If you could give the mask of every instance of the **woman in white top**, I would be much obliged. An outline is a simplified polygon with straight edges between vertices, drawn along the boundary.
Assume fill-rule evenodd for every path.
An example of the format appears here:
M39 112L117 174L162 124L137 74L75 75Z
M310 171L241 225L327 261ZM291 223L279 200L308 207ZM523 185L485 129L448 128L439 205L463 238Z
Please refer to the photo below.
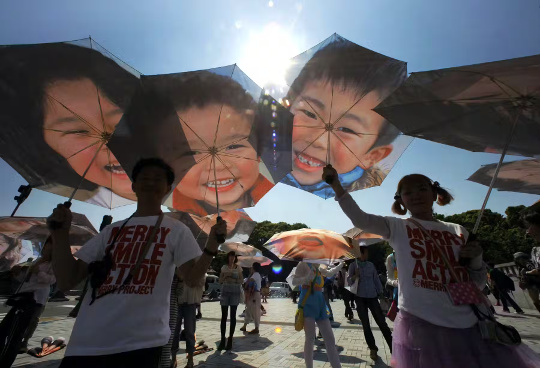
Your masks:
M246 309L244 319L244 325L240 330L246 333L247 324L253 321L255 325L255 329L249 332L249 334L259 334L259 329L261 313L261 297L260 293L261 287L261 278L260 271L261 267L260 263L254 262L251 268L251 273L247 280L246 285L245 297Z
M473 281L481 291L486 281L486 267L482 260L482 248L476 243L466 243L468 232L462 225L438 221L434 217L432 206L435 201L442 206L454 199L447 191L425 176L418 174L408 175L401 179L398 185L392 210L395 214L404 215L409 211L412 218L429 231L431 237L425 237L421 229L414 223L406 219L373 215L363 212L349 194L345 192L337 179L337 172L331 167L325 167L322 178L329 178L340 206L356 227L381 236L389 241L396 254L397 267L400 273L399 284L399 313L394 324L393 355L393 368L453 368L457 367L476 368L539 367L534 355L525 356L523 345L511 347L484 340L477 325L478 319L469 305L454 305L445 290L445 284L450 283L450 275L431 239L435 239L447 256L462 281Z
M234 251L232 251L227 254L227 259L228 263L222 267L219 279L219 282L222 286L220 297L220 301L222 313L221 324L221 340L217 350L231 350L232 348L233 337L236 325L236 313L241 297L241 286L243 281L242 268L237 263L237 257ZM230 326L229 337L225 346L225 344L227 313L230 306Z

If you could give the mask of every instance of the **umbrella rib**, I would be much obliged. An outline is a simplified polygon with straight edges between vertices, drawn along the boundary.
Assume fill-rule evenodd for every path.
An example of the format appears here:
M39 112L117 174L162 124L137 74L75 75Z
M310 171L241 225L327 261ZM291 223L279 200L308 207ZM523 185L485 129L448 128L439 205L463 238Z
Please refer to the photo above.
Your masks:
M103 133L106 133L105 118L104 120L103 110L101 105L101 101L100 96L99 89L96 84L96 88L98 103L102 124Z
M310 103L310 102L305 99L305 97L301 96L304 102L306 102L309 106L319 118L324 125L325 122L323 118L317 111Z
M321 126L316 126L300 125L293 125L293 127L309 128L314 129L325 129L325 127Z
M71 113L78 119L89 127L97 133L100 134L102 133L98 130L91 124L79 115L65 105L61 102L52 96L48 94L46 94L47 96L55 101Z
M220 151L228 146L236 144L244 140L250 139L249 138L249 136L247 136L238 139L232 142L227 143L219 147L217 147L217 150Z
M379 109L383 109L396 107L400 107L424 104L443 102L447 102L462 103L482 101L483 102L492 102L490 101L497 102L504 101L511 102L511 98L496 98L484 99L478 98L474 99L470 98L468 99L443 99L423 101L415 101L404 103L399 103L398 105L394 105L384 106ZM375 107L374 112L380 108Z
M220 108L220 111L218 116L218 120L216 128L216 132L215 133L213 145L214 147L216 146L217 138L218 135L221 118L222 111L223 107L224 104L222 104ZM234 68L233 71L234 73ZM231 78L232 80L232 75Z
M345 115L349 113L349 111L357 105L366 95L367 94L363 94L354 104L341 115L339 117L335 122L331 123L331 127L333 128Z
M68 160L73 157L79 153L96 145L102 141L98 140L97 141L85 147L78 151L66 158ZM104 143L103 141L102 143Z
M328 134L327 147L327 151L326 164L328 165L330 162L331 139L331 136L332 135ZM329 118L328 120L332 127L334 126L331 123L333 103L334 91L334 86L332 83L331 94L331 101L329 114Z
M339 136L332 131L332 132L334 135L343 145L358 161L361 165L366 166L363 163L349 147L343 141Z
M203 161L207 159L207 158L213 156L210 154L208 154L194 163L196 164L194 165L198 164Z
M206 202L206 197L208 193L209 188L208 185L205 185L206 187L205 192L203 197L203 201L204 199ZM207 179L206 184L208 184L210 178L211 172L211 170L208 171L208 175ZM211 167L213 160L213 156L212 158L212 162L211 160L210 167Z
M326 130L324 131L318 136L306 147L299 153L296 155L298 158L298 155L302 154L321 137L325 134Z
M232 172L225 164L217 154L216 156L213 156L218 160L222 163L222 164L232 176L238 182L242 189L245 189L241 182L240 182ZM217 178L216 179L217 181Z
M509 93L502 88L499 84L499 83L505 86L519 96L520 95L519 91L516 90L507 84L503 82L488 74L481 72L477 71L465 70L446 70L446 72L468 73L481 75L490 79L495 84L504 92L511 98L512 98Z
M181 123L184 123L206 147L209 151L210 150L210 146L208 146L208 144L192 129L189 124L178 115L177 115Z

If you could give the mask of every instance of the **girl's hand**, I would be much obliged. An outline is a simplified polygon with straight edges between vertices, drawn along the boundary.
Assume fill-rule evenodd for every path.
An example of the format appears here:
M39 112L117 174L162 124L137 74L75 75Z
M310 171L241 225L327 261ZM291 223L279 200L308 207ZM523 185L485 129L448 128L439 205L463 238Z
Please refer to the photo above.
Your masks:
M471 241L473 242L469 242L462 246L459 252L459 256L460 258L464 258L473 259L481 255L482 255L483 251L482 247L480 246L479 242L475 241Z

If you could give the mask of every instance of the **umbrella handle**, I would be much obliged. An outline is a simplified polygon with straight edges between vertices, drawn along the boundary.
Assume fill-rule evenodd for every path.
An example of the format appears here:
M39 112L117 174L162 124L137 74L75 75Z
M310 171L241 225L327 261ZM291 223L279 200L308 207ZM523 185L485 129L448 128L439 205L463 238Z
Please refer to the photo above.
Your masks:
M62 224L56 221L52 221L48 222L48 228L51 230L55 230L61 228ZM67 202L64 202L63 206L69 209L70 208L72 203L69 201L65 201Z
M215 234L218 244L222 244L225 243L226 237L226 235L224 234L217 234L217 233ZM218 215L216 223L222 220L222 217Z
M327 175L325 178L325 182L330 185L332 184L335 178L335 176L333 175ZM328 164L327 167L332 168L332 165Z

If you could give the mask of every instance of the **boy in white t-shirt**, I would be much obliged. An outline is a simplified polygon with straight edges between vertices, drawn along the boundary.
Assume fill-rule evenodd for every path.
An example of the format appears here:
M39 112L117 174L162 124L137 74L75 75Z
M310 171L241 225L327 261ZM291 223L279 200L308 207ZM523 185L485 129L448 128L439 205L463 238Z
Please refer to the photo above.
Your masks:
M218 244L216 235L226 233L226 223L221 221L214 225L206 247L202 253L190 230L182 223L167 216L162 216L161 205L163 199L170 191L175 178L172 169L160 158L141 159L135 166L132 173L133 189L138 199L136 212L127 220L111 224L81 248L73 258L69 246L69 229L71 222L71 213L66 206L60 204L49 218L49 223L56 225L51 232L54 244L53 265L60 290L68 290L89 275L93 291L86 294L72 333L66 353L60 367L158 367L162 348L168 341L171 333L169 326L169 298L171 285L176 266L187 284L198 282L203 276L217 250ZM137 261L144 255L142 262Z

